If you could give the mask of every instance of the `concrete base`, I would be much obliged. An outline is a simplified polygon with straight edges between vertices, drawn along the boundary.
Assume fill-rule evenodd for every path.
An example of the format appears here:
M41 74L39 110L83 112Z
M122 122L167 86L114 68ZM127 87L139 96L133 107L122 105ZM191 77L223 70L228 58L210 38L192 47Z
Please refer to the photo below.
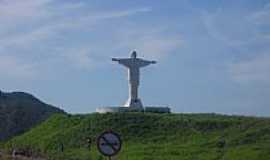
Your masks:
M116 113L133 112L144 112L161 113L171 113L171 111L169 107L156 107L152 106L154 107L145 107L144 109L129 107L101 107L96 109L96 112L99 113Z
M133 108L141 108L139 109L143 110L143 106L141 101L138 97L138 99L133 99L129 98L127 102L126 102L124 106L126 107Z

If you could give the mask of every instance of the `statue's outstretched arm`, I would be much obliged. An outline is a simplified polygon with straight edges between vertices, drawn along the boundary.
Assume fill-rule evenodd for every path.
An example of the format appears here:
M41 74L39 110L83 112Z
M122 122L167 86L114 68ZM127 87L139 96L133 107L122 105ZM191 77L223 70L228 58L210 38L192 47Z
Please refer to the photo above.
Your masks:
M120 60L116 58L112 58L112 61L118 61Z
M158 62L154 61L151 61L152 64L156 64Z
M131 60L130 59L120 58L112 58L112 61L116 61L120 64L125 66L128 67L130 66L130 62Z
M151 61L140 59L140 67L143 67L147 66L151 64L155 64L158 62L154 61Z

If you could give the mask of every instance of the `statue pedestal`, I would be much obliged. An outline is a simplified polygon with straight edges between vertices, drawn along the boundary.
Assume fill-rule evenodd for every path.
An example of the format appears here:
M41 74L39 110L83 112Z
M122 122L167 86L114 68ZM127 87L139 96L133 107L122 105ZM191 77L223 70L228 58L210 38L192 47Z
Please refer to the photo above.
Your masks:
M120 107L122 106L116 107L116 106L114 107L101 107L96 109L96 112L99 113L117 113L134 112L143 112L160 113L171 113L171 109L168 107L155 106L151 106L143 108L127 107Z
M129 98L127 102L126 102L124 106L130 108L136 108L140 110L143 110L143 106L141 100L139 99L133 99Z

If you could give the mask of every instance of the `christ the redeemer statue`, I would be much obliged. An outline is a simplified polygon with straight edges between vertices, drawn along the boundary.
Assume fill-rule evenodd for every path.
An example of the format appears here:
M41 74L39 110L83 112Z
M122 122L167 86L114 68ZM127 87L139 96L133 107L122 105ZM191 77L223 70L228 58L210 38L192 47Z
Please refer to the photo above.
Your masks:
M137 58L137 54L136 51L133 51L131 55L131 58L112 58L112 61L116 61L120 64L128 68L128 72L129 88L129 96L128 100L125 105L125 107L130 107L138 109L143 109L143 106L141 101L138 96L138 90L140 78L140 68L143 67L147 66L151 64L155 64L157 62L155 61L150 61L139 58Z

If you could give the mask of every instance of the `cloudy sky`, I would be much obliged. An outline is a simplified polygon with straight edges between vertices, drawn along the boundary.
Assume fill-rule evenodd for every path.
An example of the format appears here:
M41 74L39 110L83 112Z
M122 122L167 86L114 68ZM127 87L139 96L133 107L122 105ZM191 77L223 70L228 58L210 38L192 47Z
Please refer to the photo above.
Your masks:
M170 105L174 112L211 112L229 114L239 114L261 116L270 116L270 2L266 0L200 0L172 0L168 1L160 0L103 0L0 0L0 89L5 92L18 91L23 91L31 93L46 102L60 107L69 112L76 113L92 112L99 106L114 106L123 104L128 97L127 74L124 68L110 61L112 57L128 57L133 49L137 50L139 56L152 60L157 60L158 64L143 69L140 90L140 95L145 105Z

